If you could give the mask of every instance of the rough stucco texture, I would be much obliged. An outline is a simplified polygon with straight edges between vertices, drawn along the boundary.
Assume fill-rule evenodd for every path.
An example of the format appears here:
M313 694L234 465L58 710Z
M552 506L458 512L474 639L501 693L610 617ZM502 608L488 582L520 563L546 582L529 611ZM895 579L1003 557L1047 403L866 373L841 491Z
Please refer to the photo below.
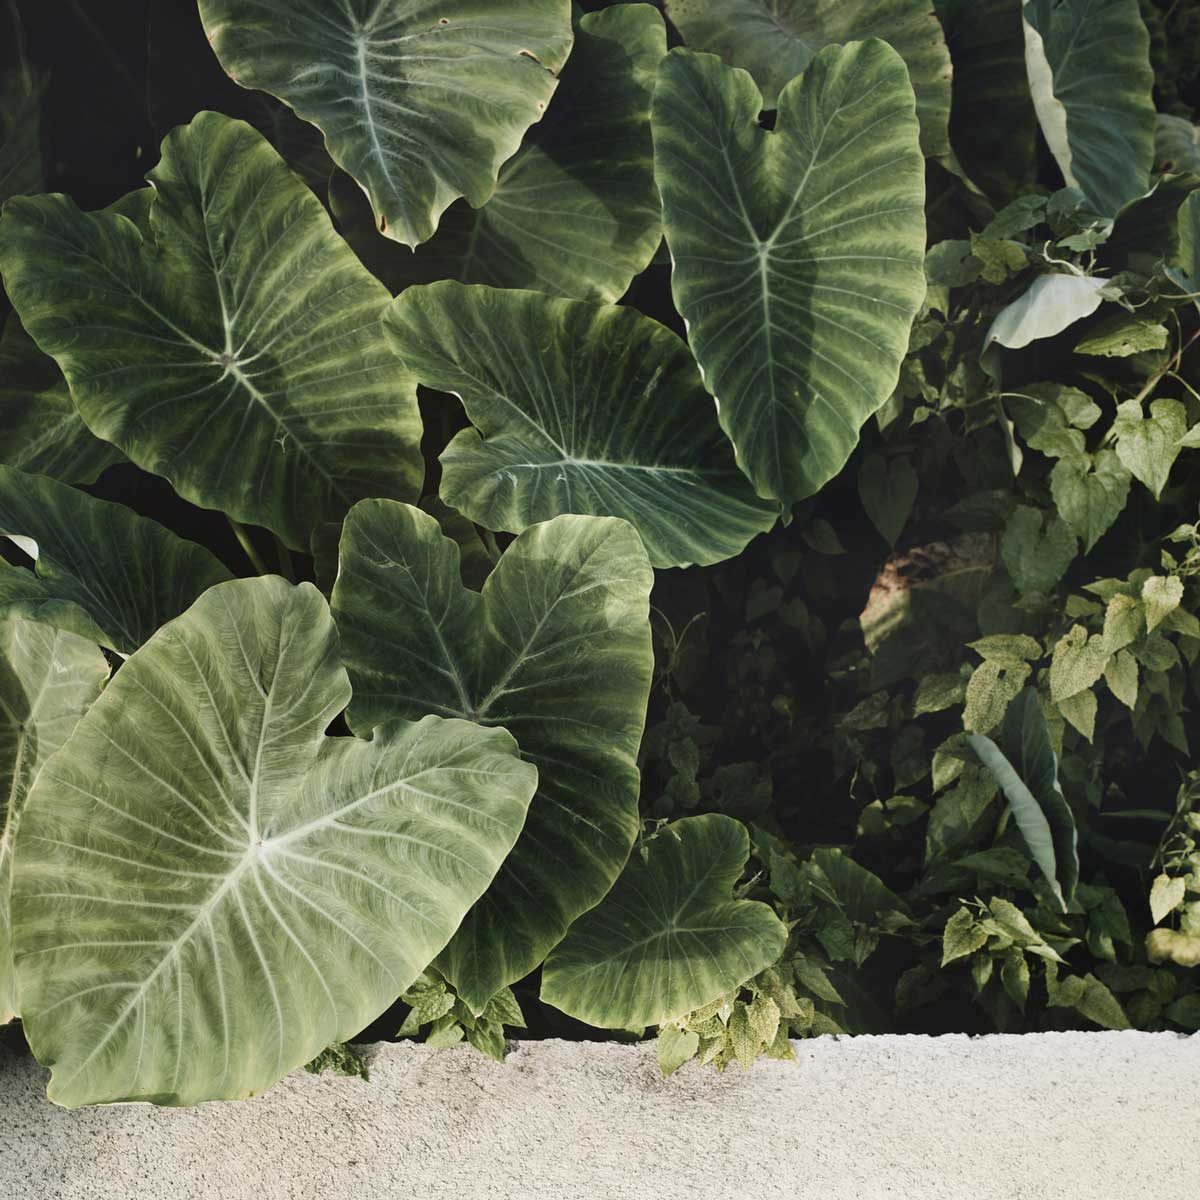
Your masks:
M766 1062L722 1075L691 1065L667 1080L658 1076L651 1047L547 1041L520 1045L502 1066L464 1049L435 1051L409 1044L378 1047L371 1056L372 1081L297 1073L255 1101L167 1111L136 1105L67 1112L43 1100L44 1073L28 1059L0 1059L0 1197L9 1200L425 1200L532 1200L783 1200L942 1200L1195 1200L1200 1194L1200 1037L1131 1033L1056 1033L1019 1037L861 1037L796 1043L797 1063Z

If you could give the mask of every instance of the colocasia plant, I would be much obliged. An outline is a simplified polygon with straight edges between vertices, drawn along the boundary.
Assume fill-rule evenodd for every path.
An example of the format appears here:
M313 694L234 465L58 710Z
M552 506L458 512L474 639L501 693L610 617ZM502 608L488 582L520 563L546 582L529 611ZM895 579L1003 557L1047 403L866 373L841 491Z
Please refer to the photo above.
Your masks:
M506 1030L634 1037L656 1030L662 1068L790 1055L790 1038L826 1033L1200 1027L1200 782L1190 718L1200 687L1200 355L1200 13L1172 0L739 0L577 5L559 0L152 0L144 24L75 9L69 31L23 0L7 0L0 96L0 264L8 311L0 354L0 1018L15 1018L62 1105L141 1099L173 1105L253 1095L301 1064L362 1064L346 1043L366 1034L461 1041L503 1058Z

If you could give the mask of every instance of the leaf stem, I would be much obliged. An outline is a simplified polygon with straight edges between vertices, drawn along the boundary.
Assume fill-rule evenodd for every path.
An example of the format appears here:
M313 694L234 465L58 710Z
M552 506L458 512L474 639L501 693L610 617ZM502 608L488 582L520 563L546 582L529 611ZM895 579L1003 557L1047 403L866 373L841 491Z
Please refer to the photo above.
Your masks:
M246 528L227 515L227 520L231 529L255 572L259 575L265 575L269 573L261 557L253 545Z

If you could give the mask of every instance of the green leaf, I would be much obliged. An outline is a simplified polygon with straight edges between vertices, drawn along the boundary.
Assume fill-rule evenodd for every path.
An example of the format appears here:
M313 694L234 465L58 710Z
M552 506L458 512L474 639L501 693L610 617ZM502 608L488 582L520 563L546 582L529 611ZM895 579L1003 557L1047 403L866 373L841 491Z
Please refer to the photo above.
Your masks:
M346 235L373 271L396 293L409 284L452 278L461 282L537 290L554 295L596 301L616 301L652 259L662 237L661 206L654 180L649 108L658 64L667 51L663 17L649 4L621 4L578 18L574 46L545 119L531 129L520 149L501 167L495 193L481 209L459 200L446 211L433 238L413 252L371 231L360 238L353 227L356 207L366 213L370 209L352 181L354 209L334 191L335 214L349 208Z
M742 823L717 813L681 819L666 827L636 851L609 894L595 908L580 917L545 961L540 999L600 1029L659 1024L681 1016L731 990L772 964L782 953L787 940L786 929L766 903L730 898L749 856L749 838Z
M738 470L687 345L671 331L631 309L445 281L407 289L388 312L386 326L393 349L422 384L459 395L475 428L459 433L441 455L443 500L485 528L515 532L563 513L622 517L637 529L655 566L709 564L734 556L778 518L778 506L759 499Z
M1089 690L1084 690L1057 702L1057 706L1062 716L1089 742L1093 740L1098 704L1095 694Z
M943 933L941 966L945 967L949 963L974 953L986 944L988 937L986 930L976 922L971 912L964 907L960 907L947 922Z
M1186 408L1179 400L1157 399L1150 403L1151 416L1145 417L1140 401L1134 399L1119 404L1112 429L1116 437L1116 452L1124 466L1159 499L1166 484L1170 471L1180 451L1180 441L1188 429Z
M954 152L970 179L988 194L1003 202L1012 198L1035 176L1037 120L1025 76L1022 22L1018 0L941 0L938 6L953 66L950 136Z
M699 1047L699 1034L668 1023L660 1028L656 1039L657 1059L662 1075L667 1076L673 1073L694 1057Z
M930 0L665 0L664 9L690 49L718 54L730 65L748 71L761 90L765 108L783 107L782 94L788 82L805 70L823 47L874 38L886 40L904 60L915 91L922 145L927 156L942 156L949 151L947 125L950 113L952 68L949 53Z
M1028 963L1024 954L1021 950L1014 948L1005 955L1001 968L1001 984L1009 997L1023 1014L1027 1002L1030 982L1030 973Z
M1172 912L1181 906L1186 895L1187 881L1183 876L1173 877L1161 873L1153 880L1149 897L1149 903L1153 924L1158 925Z
M24 1028L35 1054L53 1069L49 1097L67 1106L137 1098L171 1105L252 1095L367 1025L416 979L491 881L522 827L536 780L507 733L434 717L379 729L371 742L323 734L351 695L328 608L315 588L268 577L220 584L158 633L124 665L35 783L19 829L13 907Z
M1200 174L1200 127L1185 118L1160 112L1156 119L1155 146L1155 169L1164 173L1184 173Z
M1041 129L1069 187L1078 187L1102 216L1113 217L1125 205L1150 191L1149 175L1153 165L1156 116L1152 96L1154 77L1149 60L1149 37L1136 0L1023 0L1028 78Z
M1048 1002L1051 1007L1070 1007L1100 1026L1112 1030L1126 1030L1132 1027L1120 1004L1107 986L1090 973L1083 976L1070 976L1059 982L1052 982L1048 974Z
M1055 644L1049 675L1051 698L1057 703L1089 688L1100 678L1110 657L1110 651L1103 635L1089 636L1084 626L1076 624Z
M782 89L774 132L759 126L760 95L747 73L725 67L717 58L674 49L663 61L653 107L656 175L662 195L675 303L689 327L689 340L741 465L760 495L790 504L819 490L846 463L864 423L890 398L908 347L910 325L925 295L923 173L911 90L903 62L888 46L875 40L821 50L802 75Z
M430 238L443 211L461 195L477 208L492 196L501 164L517 151L524 133L545 112L572 44L569 0L450 0L432 7L421 0L375 0L368 4L331 5L321 0L199 0L204 29L224 69L240 85L274 94L322 131L332 158L359 182L369 196L380 231L411 247Z
M1178 609L1183 599L1184 591L1183 580L1178 576L1167 577L1152 575L1144 580L1141 593L1142 605L1145 613L1147 632L1152 632Z
M1071 900L1079 878L1075 819L1058 783L1057 760L1051 744L1048 727L1035 689L1028 688L1010 705L1001 733L1001 745L982 735L970 735L971 746L999 784L1009 802L1014 819L1034 859L1064 912Z
M1076 343L1075 352L1103 357L1126 357L1147 351L1164 349L1168 342L1168 331L1164 325L1137 317L1128 313L1120 313L1101 322L1093 328Z
M53 480L0 466L0 535L12 537L35 558L36 572L0 561L0 614L12 613L53 625L127 655L133 651L166 621L178 615L206 589L231 577L227 569L202 546L183 540L160 525L120 505L95 498Z
M1040 658L1042 654L1041 645L1036 639L1025 634L996 634L968 643L968 647L985 659L1005 664L1018 663Z
M1064 521L1057 516L1027 505L1017 505L1008 520L1001 543L1001 557L1012 580L1022 594L1040 594L1050 591L1060 580L1075 557L1077 549L1076 539Z
M1131 596L1119 592L1111 596L1106 607L1103 631L1103 646L1111 654L1132 644L1142 637L1145 611L1142 603Z
M1103 301L1102 290L1111 282L1103 277L1069 274L1048 274L1037 277L1027 291L997 314L987 332L981 357L987 362L992 361L996 352L993 347L1022 348L1037 340L1054 337L1093 313Z
M53 360L41 353L13 313L9 317L0 340L0 463L23 471L50 476L67 483L92 484L106 467L124 459L118 448L93 436L79 415L62 374Z
M910 515L919 487L919 477L906 456L888 459L878 454L871 454L864 460L858 475L858 491L867 515L880 533L892 546L896 543Z
M1010 702L1020 693L1031 673L1031 666L1025 662L1005 662L990 659L981 664L973 673L967 687L963 719L964 729L977 733L986 733L1001 722Z
M216 113L203 113L168 136L148 189L133 193L111 209L85 215L64 195L11 200L0 223L0 259L6 288L29 333L61 366L79 412L96 435L116 444L140 467L165 476L185 499L275 531L291 548L307 550L311 532L325 521L337 521L360 495L410 495L419 490L423 469L415 388L385 346L380 318L388 297L334 231L321 205L256 131Z
M638 755L653 665L648 598L653 574L636 533L624 521L566 515L528 529L508 548L479 595L460 583L458 550L430 516L403 504L372 500L358 504L346 519L332 604L355 694L348 715L353 730L364 733L389 718L436 713L509 728L539 773L539 788L522 837L483 902L474 908L438 965L473 1011L480 1012L497 990L530 972L579 915L599 902L619 875L638 831Z
M1131 710L1135 708L1138 694L1138 662L1128 650L1123 649L1116 652L1105 666L1104 679L1113 695Z
M26 799L44 763L67 739L81 716L100 693L109 673L107 661L97 646L69 633L14 617L0 619L0 1026L18 1013L13 957L13 933L10 911L14 845Z
M1090 552L1098 540L1114 523L1126 505L1131 481L1130 473L1121 462L1116 452L1110 449L1102 449L1095 455L1077 453L1064 455L1055 465L1050 476L1051 495L1059 514L1070 529L1083 541L1085 553Z
M47 80L35 74L25 62L0 70L0 204L13 195L37 193L44 190L44 139L43 100ZM19 47L19 37L12 28L15 24L19 30L19 11L12 5L5 35L6 40Z

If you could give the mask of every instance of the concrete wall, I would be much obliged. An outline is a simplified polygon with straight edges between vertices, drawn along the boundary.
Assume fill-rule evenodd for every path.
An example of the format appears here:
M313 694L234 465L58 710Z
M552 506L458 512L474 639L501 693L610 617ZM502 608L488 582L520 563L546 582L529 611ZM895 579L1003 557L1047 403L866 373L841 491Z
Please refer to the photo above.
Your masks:
M0 1199L9 1200L504 1200L873 1200L877 1197L928 1200L1197 1200L1200 1192L1200 1039L1140 1033L1061 1033L1018 1037L865 1037L797 1042L797 1063L763 1062L746 1074L734 1067L723 1075L690 1066L666 1081L657 1074L651 1047L547 1042L523 1044L501 1066L465 1049L433 1051L411 1044L378 1047L372 1054L372 1081L297 1073L256 1101L165 1111L134 1104L69 1113L45 1102L43 1072L27 1059L0 1060Z

